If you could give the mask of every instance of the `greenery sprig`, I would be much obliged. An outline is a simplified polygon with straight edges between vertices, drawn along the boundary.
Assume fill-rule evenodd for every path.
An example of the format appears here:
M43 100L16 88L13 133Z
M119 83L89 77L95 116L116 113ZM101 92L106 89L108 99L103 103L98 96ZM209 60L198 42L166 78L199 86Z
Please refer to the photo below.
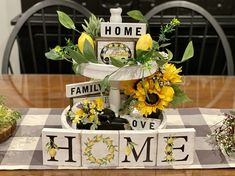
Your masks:
M0 128L2 128L6 127L15 123L17 119L21 118L21 114L19 112L11 110L11 109L7 107L4 103L4 99L1 95L0 98Z

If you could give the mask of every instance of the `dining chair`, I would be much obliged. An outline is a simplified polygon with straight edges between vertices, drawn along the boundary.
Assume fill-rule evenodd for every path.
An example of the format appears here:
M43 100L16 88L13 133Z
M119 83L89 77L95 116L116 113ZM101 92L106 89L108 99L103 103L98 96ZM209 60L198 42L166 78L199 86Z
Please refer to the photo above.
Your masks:
M183 50L190 39L192 40L194 45L194 58L190 60L183 64L183 73L186 75L234 75L234 64L231 50L230 45L226 36L221 26L211 14L207 11L198 5L191 2L185 1L168 1L170 2L163 3L153 8L145 14L145 18L149 21L150 32L153 36L158 37L157 33L160 30L160 26L165 24L169 22L172 18L176 17L181 21L181 25L177 27L171 37L171 44L170 48L174 53L174 57L180 60L183 54L182 48Z
M56 45L62 45L66 43L65 38L70 38L73 42L77 43L77 34L73 31L65 28L61 26L58 20L56 11L59 10L66 12L76 23L77 29L81 28L81 23L83 23L84 17L88 19L91 14L90 11L79 4L71 0L45 0L36 4L23 13L19 18L12 31L8 39L5 49L3 57L2 70L2 74L14 74L14 68L12 67L11 56L13 46L16 42L18 45L20 73L72 73L72 68L70 64L64 61L59 61L57 62L48 60L45 56L45 52L52 48Z

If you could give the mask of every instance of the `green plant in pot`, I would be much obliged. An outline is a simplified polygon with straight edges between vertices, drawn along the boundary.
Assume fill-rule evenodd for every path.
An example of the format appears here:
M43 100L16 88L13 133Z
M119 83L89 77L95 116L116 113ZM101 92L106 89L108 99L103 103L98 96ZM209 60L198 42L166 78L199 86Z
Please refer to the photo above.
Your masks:
M21 114L20 113L9 108L4 104L3 97L0 97L0 143L4 141L10 137L15 129L16 125L16 123L17 119L21 118Z

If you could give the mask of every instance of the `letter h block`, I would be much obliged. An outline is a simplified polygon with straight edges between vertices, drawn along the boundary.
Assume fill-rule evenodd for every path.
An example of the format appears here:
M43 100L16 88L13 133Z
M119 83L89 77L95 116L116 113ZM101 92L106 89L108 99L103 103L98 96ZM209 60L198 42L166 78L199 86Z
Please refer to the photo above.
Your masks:
M48 165L52 165L63 166L61 165L68 166L81 166L81 161L80 142L80 138L81 130L67 130L51 128L44 128L42 132L42 142L43 160L43 164Z
M156 164L157 133L152 130L153 131L147 130L135 131L131 131L127 130L129 131L120 131L119 140L119 149L120 147L119 156L119 167L128 167L126 168L133 167L142 167L155 166Z
M194 153L194 149L195 129L193 128L187 128L183 129L159 129L158 132L158 138L157 159L157 166L169 166L180 165L191 164L193 163Z

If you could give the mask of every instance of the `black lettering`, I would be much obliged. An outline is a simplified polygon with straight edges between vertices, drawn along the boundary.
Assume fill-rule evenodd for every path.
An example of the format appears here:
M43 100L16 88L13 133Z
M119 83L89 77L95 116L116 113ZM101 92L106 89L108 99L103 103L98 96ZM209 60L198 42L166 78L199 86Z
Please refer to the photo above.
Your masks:
M120 35L120 30L121 32L120 27L116 27L115 29L115 33L116 35Z
M132 35L132 27L127 28L129 27L125 27L124 30L124 35Z
M142 34L140 33L141 31L141 27L136 27L136 35L139 36Z
M80 87L77 87L76 94L81 94L81 92Z
M173 150L181 150L183 153L185 149L185 145L180 146L182 147L173 147ZM188 139L188 136L176 136L173 138L183 138L187 143ZM189 155L187 155L182 159L177 159L174 161L186 161L188 159ZM162 162L167 162L167 160L163 160ZM163 137L167 139L169 137Z
M75 91L75 88L73 88L75 87L71 88L71 94L72 96Z
M143 128L144 128L146 124L146 120L145 122L141 121L140 121L142 129Z
M137 127L137 122L138 121L134 120L133 119L132 124L133 127Z
M150 122L150 129L154 130L154 123L152 122Z
M105 35L111 35L111 26L105 26Z
M74 138L76 137L66 136L64 137L68 139L68 147L58 147L58 149L67 149L68 151L68 160L64 161L67 162L77 162L73 160L72 143L73 138ZM47 135L47 137L49 137L51 142L54 143L54 138L58 136L53 136ZM52 158L47 161L59 161L54 158L54 157L50 157Z
M136 151L134 146L132 149L132 152L136 162L137 162L145 146L147 145L146 150L147 150L146 153L146 159L142 162L152 162L154 161L150 160L150 145L151 147L150 142L152 138L153 140L153 137L147 137L147 140L146 138L145 142L142 147L138 155ZM129 137L123 137L127 140L127 144L130 142L132 142L131 138ZM129 156L125 155L125 159L121 162L130 162L128 159L128 157Z
M83 86L82 89L82 93L86 93L89 92L89 86Z

